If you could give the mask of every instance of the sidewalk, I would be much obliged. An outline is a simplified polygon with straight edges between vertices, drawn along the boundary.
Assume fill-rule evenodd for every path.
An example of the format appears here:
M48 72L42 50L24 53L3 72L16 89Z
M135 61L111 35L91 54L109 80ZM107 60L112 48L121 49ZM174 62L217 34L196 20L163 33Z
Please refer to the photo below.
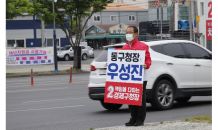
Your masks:
M29 72L30 74L32 68L33 70L33 72L41 72L50 71L54 71L54 64L46 64L42 65L22 65L24 66L20 65L12 66L13 65L7 66L6 67L6 73L27 73ZM66 70L71 68L72 66L73 68L73 64L58 64L58 70ZM82 64L81 66L81 70L86 71L90 71L90 64Z
M212 123L205 123L189 122L178 121L174 121L172 122L163 122L162 124L160 123L147 123L143 125L145 126L140 126L136 127L132 126L131 127L121 126L112 127L102 128L94 129L97 130L212 130Z

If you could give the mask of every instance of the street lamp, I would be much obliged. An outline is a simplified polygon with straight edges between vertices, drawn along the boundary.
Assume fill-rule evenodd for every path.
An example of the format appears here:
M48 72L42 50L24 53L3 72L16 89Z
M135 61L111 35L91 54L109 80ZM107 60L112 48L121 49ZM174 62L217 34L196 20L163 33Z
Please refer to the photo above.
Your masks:
M55 24L55 17L54 15L53 26L53 32L54 46L54 56L55 68L54 72L59 72L57 62L57 52L56 41L56 37ZM57 2L57 0L52 0L53 12L54 14L54 2Z

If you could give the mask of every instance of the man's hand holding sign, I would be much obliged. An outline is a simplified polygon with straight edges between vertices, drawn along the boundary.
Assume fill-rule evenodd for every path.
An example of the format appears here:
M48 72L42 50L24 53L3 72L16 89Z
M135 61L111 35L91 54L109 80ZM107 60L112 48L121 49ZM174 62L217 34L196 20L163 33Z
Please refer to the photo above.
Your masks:
M105 93L104 102L108 103L127 104L129 105L129 109L131 113L131 117L129 122L125 123L126 126L139 126L143 125L146 115L146 97L147 73L147 69L149 69L151 64L151 59L149 51L149 47L145 43L139 42L137 38L138 32L137 27L133 26L129 26L127 29L126 36L127 42L122 49L110 48L108 50L108 60L106 64L107 66L106 84L105 89Z
M106 80L105 95L104 102L111 103L125 104L132 105L136 105L141 106L142 96L143 80L144 70L143 66L145 58L145 50L141 50L121 49L112 48L108 50L108 60L107 65L108 63Z

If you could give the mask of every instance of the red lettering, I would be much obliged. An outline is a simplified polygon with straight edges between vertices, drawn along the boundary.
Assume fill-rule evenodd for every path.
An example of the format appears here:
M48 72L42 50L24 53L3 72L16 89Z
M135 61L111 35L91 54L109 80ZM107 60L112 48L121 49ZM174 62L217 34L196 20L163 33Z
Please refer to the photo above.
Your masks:
M208 3L208 7L211 7L208 13L208 18L212 18L212 1Z

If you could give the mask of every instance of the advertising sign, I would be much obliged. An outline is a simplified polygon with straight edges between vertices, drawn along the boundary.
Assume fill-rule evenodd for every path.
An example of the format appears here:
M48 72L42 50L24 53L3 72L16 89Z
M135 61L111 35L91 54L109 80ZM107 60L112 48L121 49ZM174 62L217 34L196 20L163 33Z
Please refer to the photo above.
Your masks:
M49 64L53 63L53 47L48 47L44 48L31 48L13 49L6 49L6 65L30 65L45 64Z
M80 42L80 46L87 46L87 42Z
M206 0L206 39L208 40L212 40L212 0Z
M143 84L144 70L143 65L145 62L145 50L116 49L112 48L113 49L108 49L108 58L107 63L108 65L107 69L106 80L105 93L104 102L108 103L127 104L132 105L136 105L140 106L142 101L142 94Z

